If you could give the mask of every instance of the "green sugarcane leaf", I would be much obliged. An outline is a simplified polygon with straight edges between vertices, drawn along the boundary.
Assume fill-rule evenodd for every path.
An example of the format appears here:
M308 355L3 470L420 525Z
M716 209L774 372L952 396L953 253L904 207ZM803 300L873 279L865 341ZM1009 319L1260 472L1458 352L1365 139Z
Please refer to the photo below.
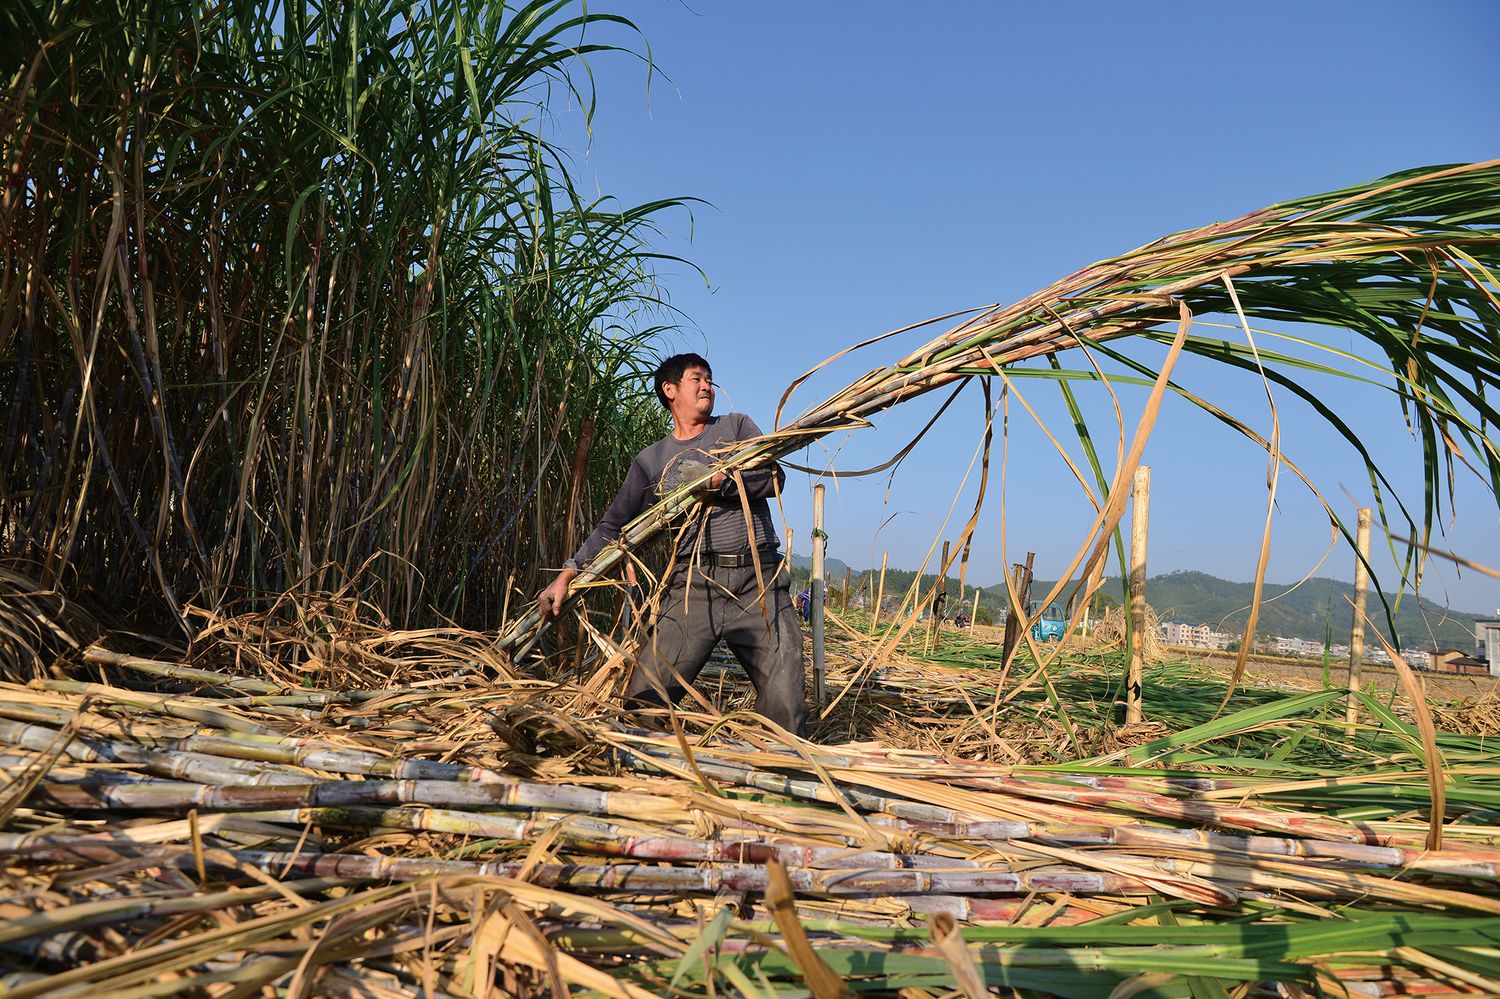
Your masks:
M733 916L731 907L725 906L717 911L712 919L706 924L680 959L670 981L671 987L676 987L683 977L695 967L701 964L707 969L707 954L720 944Z

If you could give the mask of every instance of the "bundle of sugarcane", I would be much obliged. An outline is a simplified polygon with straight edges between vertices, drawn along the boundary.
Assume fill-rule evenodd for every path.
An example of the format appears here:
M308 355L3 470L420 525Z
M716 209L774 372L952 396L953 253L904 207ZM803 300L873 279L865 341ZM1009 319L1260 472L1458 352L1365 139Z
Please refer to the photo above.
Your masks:
M1077 348L1088 360L1081 371L1065 372L1053 361L1052 378L1104 378L1102 358L1155 382L1149 413L1169 388L1269 450L1274 462L1290 464L1277 442L1169 381L1173 362L1184 351L1253 372L1310 404L1365 461L1378 496L1388 479L1350 426L1298 378L1306 370L1385 380L1422 441L1429 486L1419 518L1398 501L1380 516L1405 518L1404 530L1427 541L1443 488L1443 468L1461 460L1482 469L1493 491L1500 492L1500 448L1485 430L1500 418L1487 393L1500 377L1500 161L1410 171L1350 188L1272 206L1241 218L1171 235L1129 253L1093 264L1013 304L986 308L898 360L868 373L783 426L767 436L726 449L719 468L730 473L788 455L829 434L867 426L870 417L902 402L968 378L1014 377L1020 362ZM1258 348L1249 334L1251 320L1296 321L1352 330L1385 365L1330 345L1325 363ZM582 582L607 573L626 555L700 502L692 483L665 497L623 530L618 545L607 548L585 568ZM1150 426L1144 425L1114 474L1088 546L1062 576L1089 576L1104 556L1107 535L1117 521ZM1171 343L1166 360L1157 370L1118 352L1108 342L1129 335ZM531 649L543 622L534 610L509 624L500 643L520 656ZM1226 313L1246 334L1245 341L1194 333L1193 317Z
M1500 989L1493 949L1500 931L1500 833L1490 820L1500 786L1482 753L1449 760L1447 796L1434 806L1411 739L1377 766L1358 754L1345 771L1315 778L1284 758L1195 760L1196 771L1101 764L1046 768L1000 766L862 744L826 748L787 739L746 718L675 713L671 736L627 729L605 711L580 713L579 690L464 676L416 690L300 691L191 666L93 654L104 683L48 679L0 689L0 761L9 776L0 841L13 888L0 932L6 996L199 993L247 996L267 987L297 995L528 993L546 986L612 994L841 994L842 990L1030 988L1058 995L1103 996L1111 992L1245 989L1461 992ZM1219 718L1205 746L1316 710L1302 702ZM1158 759L1195 748L1181 740L1136 749ZM1443 826L1442 849L1426 849L1434 813Z

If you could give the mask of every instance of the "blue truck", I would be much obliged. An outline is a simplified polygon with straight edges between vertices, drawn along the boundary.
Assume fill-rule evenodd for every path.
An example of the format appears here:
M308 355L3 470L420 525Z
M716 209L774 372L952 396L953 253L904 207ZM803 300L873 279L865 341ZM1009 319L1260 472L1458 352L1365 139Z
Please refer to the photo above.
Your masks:
M1039 642L1046 641L1059 641L1065 636L1067 623L1066 615L1062 608L1054 603L1038 616L1032 611L1033 621L1030 629L1033 639Z

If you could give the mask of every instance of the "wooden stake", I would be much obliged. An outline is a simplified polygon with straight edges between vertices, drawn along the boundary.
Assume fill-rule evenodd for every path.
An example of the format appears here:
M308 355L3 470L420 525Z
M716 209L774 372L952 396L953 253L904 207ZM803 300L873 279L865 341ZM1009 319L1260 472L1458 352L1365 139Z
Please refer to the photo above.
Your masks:
M851 590L851 579L852 571L850 567L846 565L846 569L841 594L841 610L847 613L849 606L849 602Z
M1149 518L1150 470L1149 466L1138 466L1135 473L1133 487L1132 533L1130 579L1130 614L1131 632L1130 655L1126 688L1125 725L1137 724L1143 720L1142 696L1143 656L1145 635L1147 530Z
M883 597L888 559L888 552L883 552L882 558L879 583L871 618L871 634L874 634L878 623Z
M973 595L973 601L969 624L971 631L977 620L977 612L981 589L976 585Z
M814 501L811 558L811 569L809 618L811 623L813 654L815 706L820 711L825 703L824 615L823 599L825 591L824 564L827 537L824 527L824 505L825 487L821 483L814 486Z
M1020 641L1024 627L1023 620L1026 616L1025 608L1029 600L1034 552L1028 552L1026 562L1013 564L1011 568L1012 587L1015 593L1015 599L1008 611L1002 650L1002 662L1009 663L1014 650Z
M1371 508L1360 508L1358 512L1356 538L1358 554L1354 574L1354 598L1347 688L1349 693L1346 703L1345 730L1346 737L1353 738L1358 716L1358 701L1356 694L1360 688L1360 672L1364 647L1365 620L1368 584L1368 563L1372 514Z

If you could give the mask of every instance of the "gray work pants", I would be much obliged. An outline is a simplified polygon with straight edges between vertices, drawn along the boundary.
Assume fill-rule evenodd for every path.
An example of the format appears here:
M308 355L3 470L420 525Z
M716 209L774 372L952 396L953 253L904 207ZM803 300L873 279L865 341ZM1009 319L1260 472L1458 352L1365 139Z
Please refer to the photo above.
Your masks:
M624 694L627 707L659 706L677 700L698 676L715 644L721 639L746 670L757 693L755 711L798 736L804 735L806 712L805 677L801 628L789 594L789 569L776 570L780 557L772 555L761 562L766 584L763 615L755 567L681 566L675 570L662 599L655 627L639 650L637 666Z

